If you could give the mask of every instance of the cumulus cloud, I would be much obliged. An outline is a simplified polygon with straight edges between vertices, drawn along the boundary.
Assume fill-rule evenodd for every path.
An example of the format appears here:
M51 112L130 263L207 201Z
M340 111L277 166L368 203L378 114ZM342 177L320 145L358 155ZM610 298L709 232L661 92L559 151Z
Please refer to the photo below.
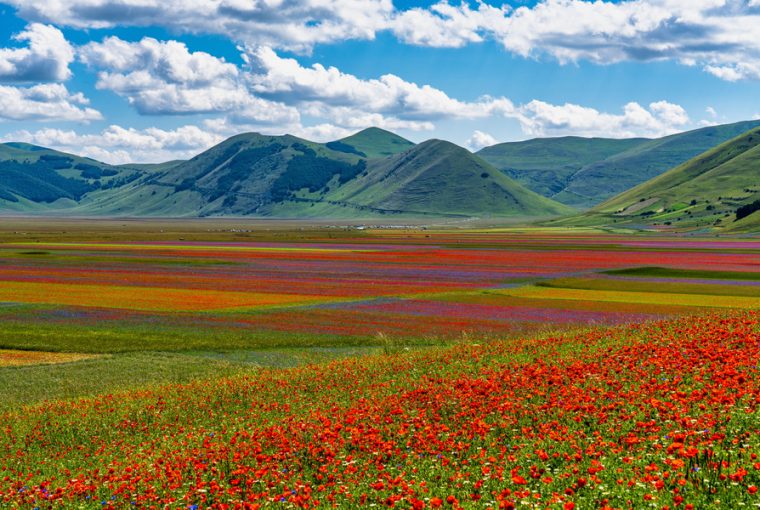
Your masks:
M118 26L156 26L159 20L171 20L171 29L194 33L204 32L224 35L247 44L262 44L295 50L309 50L314 44L356 39L373 39L377 31L385 27L394 10L392 0L267 0L261 1L235 0L8 0L10 4L17 7L21 16L27 19L84 28L104 28Z
M396 13L389 27L401 41L411 44L438 47L461 47L471 43L482 42L486 33L500 33L506 31L508 22L506 16L509 11L509 6L495 7L482 2L474 9L464 2L455 7L447 2L439 2L428 8L414 8Z
M10 120L21 121L26 120L45 121L77 121L84 122L102 119L101 114L96 110L87 106L90 102L80 93L71 94L63 84L41 84L29 87L0 86L0 120Z
M185 44L175 41L160 41L147 37L138 42L127 42L115 37L108 37L102 42L92 42L80 48L80 59L90 67L99 70L97 88L110 90L126 98L142 114L164 114L197 113L227 111L238 107L248 99L248 93L239 81L239 72L237 66L204 52L189 52Z
M322 114L346 117L358 111L386 115L401 121L414 121L423 123L440 118L481 118L511 112L514 106L508 99L484 97L476 101L461 101L450 97L443 91L427 85L420 85L406 81L394 74L386 74L377 79L364 80L333 67L325 67L319 64L304 68L296 59L280 57L272 48L260 47L246 55L251 69L250 81L252 90L261 96L290 104L297 103L303 104L316 103Z
M760 79L760 5L754 0L627 0L619 2L580 0L543 0L531 6L497 8L481 2L474 9L464 3L455 7L445 0L426 9L417 8L397 13L389 26L401 40L413 44L440 47L457 47L490 39L497 41L508 51L529 58L552 57L562 63L584 60L602 64L632 61L673 60L689 66L701 66L706 71L723 80Z
M742 0L630 0L616 3L599 1L573 0L546 0L531 7L526 6L515 9L508 17L503 30L490 31L490 35L510 51L527 57L549 55L562 62L586 60L602 64L631 61L674 60L688 66L697 65L723 80L760 79L760 12L755 4Z
M479 130L475 130L470 138L467 140L466 145L473 151L477 151L485 147L491 146L496 144L499 142L493 136L489 134Z
M32 23L23 31L12 38L27 45L17 48L0 48L0 81L9 82L38 82L67 80L71 75L68 65L74 60L74 50L64 37L61 31L52 26L36 23Z
M534 100L518 108L515 116L519 121L524 132L532 137L570 135L594 137L595 136L618 138L641 137L660 137L680 131L690 122L689 116L681 106L664 101L652 103L646 108L635 102L626 104L621 114L604 113L595 109L574 104L554 105L542 101Z
M222 135L189 125L172 130L165 130L157 128L137 129L112 125L98 133L88 134L80 134L72 130L44 129L33 131L26 130L14 132L3 137L6 141L22 141L90 157L97 160L113 164L119 164L131 162L160 162L175 159L187 159L223 140Z
M221 34L245 45L307 51L316 44L358 39L372 40L379 32L389 31L404 43L437 47L460 47L489 39L499 42L507 51L527 57L549 56L564 63L585 60L603 64L625 61L673 60L689 66L697 65L723 80L760 79L760 4L755 0L626 0L619 2L596 0L545 0L515 8L484 1L474 3L444 0L427 7L397 9L390 0L271 0L253 2L247 0L11 0L25 19L85 28L124 26L153 26L163 19L171 20L171 29L192 33Z

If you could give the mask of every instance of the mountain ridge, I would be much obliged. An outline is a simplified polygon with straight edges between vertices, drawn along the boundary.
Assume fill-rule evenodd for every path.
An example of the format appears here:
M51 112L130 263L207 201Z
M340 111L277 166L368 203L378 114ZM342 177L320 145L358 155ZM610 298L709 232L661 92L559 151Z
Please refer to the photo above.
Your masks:
M90 159L21 142L0 143L0 210L37 214L51 213L76 215L174 217L241 216L299 218L338 218L391 216L472 217L507 217L532 218L570 216L576 211L544 194L535 192L509 175L534 172L538 182L547 175L571 177L593 171L603 164L613 169L623 161L624 165L652 160L660 166L710 141L720 140L740 127L760 126L759 120L695 130L659 139L622 139L562 137L498 144L474 153L445 140L432 139L416 144L381 128L368 128L333 142L317 143L292 135L267 135L253 132L237 134L186 161L174 161L157 164L110 165ZM601 214L597 207L583 221ZM647 198L635 206L645 212ZM631 223L614 216L612 223ZM537 162L548 166L535 168ZM501 169L491 163L496 159ZM549 194L562 194L564 189Z
M655 139L619 139L568 137L535 139L522 142L510 142L485 148L479 152L484 158L528 188L553 199L581 210L589 209L614 196L693 158L705 151L760 125L760 119L721 125L704 127ZM562 140L575 142L572 154L579 154L583 157L573 165L561 166L562 160L547 163L540 150L526 158L511 157L512 166L507 164L509 159L505 154L513 154L537 145L544 150L556 149ZM614 151L616 147L624 150Z
M604 202L579 217L559 220L557 224L578 225L614 225L665 229L694 230L756 231L760 223L760 213L756 212L737 220L737 210L760 198L760 127L756 127L695 157L676 167Z
M417 145L392 133L376 128L370 128L335 142L317 143L290 135L273 136L256 133L242 133L229 138L188 160L154 165L130 165L118 167L96 162L100 172L115 173L129 172L129 179L95 185L93 174L87 178L73 170L80 159L70 161L49 179L68 183L80 191L75 195L62 189L53 201L32 204L25 202L14 208L7 206L15 197L12 189L0 201L1 208L34 212L53 211L64 214L112 216L169 216L173 217L222 216L304 217L409 216L471 217L484 216L555 216L572 212L568 208L527 190L472 153L449 142L433 139ZM44 148L37 149L12 143L3 150L17 160L40 160L33 153L47 154ZM15 161L7 165L13 167L23 164ZM61 181L76 176L76 182Z

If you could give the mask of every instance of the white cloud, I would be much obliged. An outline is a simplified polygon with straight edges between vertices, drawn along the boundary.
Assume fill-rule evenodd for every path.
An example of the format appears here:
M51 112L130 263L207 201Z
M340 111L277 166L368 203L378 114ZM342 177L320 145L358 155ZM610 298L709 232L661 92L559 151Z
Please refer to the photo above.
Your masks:
M713 119L718 117L717 111L712 107L710 106L708 106L705 110L708 115Z
M471 43L477 43L483 41L483 34L490 32L501 32L506 31L508 22L506 16L509 11L509 6L498 8L480 2L475 10L464 2L456 7L442 0L427 9L421 8L415 8L400 12L395 15L391 24L391 29L400 40L410 44L439 47L461 47Z
M93 42L80 48L80 59L92 68L100 69L96 86L101 89L110 90L124 97L143 115L214 113L229 113L230 120L241 124L274 125L290 125L299 123L299 113L295 108L257 97L251 93L240 69L233 64L204 52L190 52L184 43L176 41L160 41L147 37L137 42L128 42L115 37L110 37L99 43Z
M160 162L175 159L184 159L189 158L223 140L224 136L189 125L172 130L164 130L156 128L149 128L141 130L112 125L97 134L80 134L72 130L46 129L31 132L26 130L14 132L3 137L6 141L22 141L90 157L102 161L113 164L133 162Z
M153 26L161 24L159 20L166 20L173 30L195 33L201 32L219 34L247 44L262 44L297 50L309 50L315 43L327 43L352 39L373 39L377 31L385 27L394 9L392 0L123 0L9 0L10 4L17 7L21 16L27 19L83 28L102 28L118 26Z
M0 86L0 120L78 121L83 122L102 119L101 114L96 110L87 106L90 102L80 93L71 94L63 84L41 84L30 87Z
M334 43L352 39L373 40L379 32L391 32L404 43L437 47L459 47L488 40L496 40L508 51L522 56L538 58L548 55L564 63L585 60L603 64L627 61L672 60L690 66L698 66L723 80L760 79L760 4L755 0L628 0L617 2L598 0L542 0L534 5L511 8L503 2L481 1L474 3L444 0L424 8L397 9L390 0L9 0L25 19L83 28L161 25L160 20L171 20L170 29L183 32L219 34L250 47L262 46L308 52L315 44Z
M72 75L68 67L74 59L74 51L72 47L64 37L61 31L52 26L36 23L32 23L23 31L13 37L17 41L26 42L28 46L17 48L0 48L0 81L9 82L25 82L62 81L67 79Z
M505 30L490 32L508 50L524 56L550 55L562 62L585 60L605 64L627 61L675 60L689 66L700 66L721 79L731 80L760 78L760 12L745 0L632 0L616 3L599 1L571 0L545 0L532 7L520 7L509 15Z
M97 88L113 91L126 98L140 112L146 114L191 113L226 111L239 106L248 96L247 91L239 84L237 66L203 52L190 53L184 44L176 41L161 42L149 37L135 43L127 42L115 37L108 37L101 43L92 42L79 49L80 59L93 69L104 69L98 73Z
M466 144L473 152L481 149L485 147L491 146L496 144L499 142L493 136L487 133L483 132L479 130L475 130L472 135L467 141Z
M303 104L316 103L324 115L333 112L335 117L345 113L366 112L388 116L404 121L428 122L438 118L483 118L493 115L510 113L514 108L509 99L485 97L473 102L461 101L450 97L443 91L430 86L408 82L393 74L386 74L377 79L364 80L333 67L326 68L319 63L309 67L303 67L294 59L280 57L271 48L259 47L248 54L248 62L252 69L250 79L252 89L259 95L291 104L298 103Z
M622 114L613 114L601 112L595 109L572 104L554 105L534 100L518 108L517 117L525 134L537 137L567 135L620 138L637 137L660 137L680 131L689 123L689 118L683 107L664 101L651 103L648 109L634 102L625 105Z

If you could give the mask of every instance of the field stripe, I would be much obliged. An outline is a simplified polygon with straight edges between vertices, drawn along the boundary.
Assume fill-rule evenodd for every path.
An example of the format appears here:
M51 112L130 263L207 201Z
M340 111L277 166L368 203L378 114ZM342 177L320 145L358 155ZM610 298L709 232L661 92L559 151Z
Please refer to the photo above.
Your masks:
M325 298L321 296L263 293L148 287L88 285L72 284L1 281L0 286L0 302L8 302L65 305L157 311L187 311L226 310L240 308L253 308L324 302Z
M0 367L9 367L24 366L46 364L54 364L67 363L98 358L102 357L102 355L96 354L68 353L47 352L39 351L32 351L0 349Z
M519 288L489 291L489 293L525 298L611 302L688 306L695 307L751 309L760 309L760 297L729 296L648 292L636 292L575 289L527 286Z
M5 248L38 249L50 248L55 249L92 249L96 250L105 249L145 250L162 251L172 250L193 251L271 252L275 253L282 252L325 253L365 253L381 251L376 249L352 248L319 248L280 246L252 246L236 245L232 246L222 245L168 243L162 244L103 243L67 243L46 242L42 243L15 243L1 244Z

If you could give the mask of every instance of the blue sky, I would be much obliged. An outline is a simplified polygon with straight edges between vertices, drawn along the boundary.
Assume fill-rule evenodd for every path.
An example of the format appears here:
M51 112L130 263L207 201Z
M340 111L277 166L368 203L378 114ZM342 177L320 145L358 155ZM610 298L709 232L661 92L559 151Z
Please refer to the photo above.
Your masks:
M711 124L745 120L760 115L760 0L633 0L613 2L577 0L450 2L371 0L194 0L8 0L0 5L0 139L33 142L113 162L162 160L190 156L237 132L290 133L319 141L335 139L375 124L415 141L441 137L475 150L492 143L544 136L654 137Z

